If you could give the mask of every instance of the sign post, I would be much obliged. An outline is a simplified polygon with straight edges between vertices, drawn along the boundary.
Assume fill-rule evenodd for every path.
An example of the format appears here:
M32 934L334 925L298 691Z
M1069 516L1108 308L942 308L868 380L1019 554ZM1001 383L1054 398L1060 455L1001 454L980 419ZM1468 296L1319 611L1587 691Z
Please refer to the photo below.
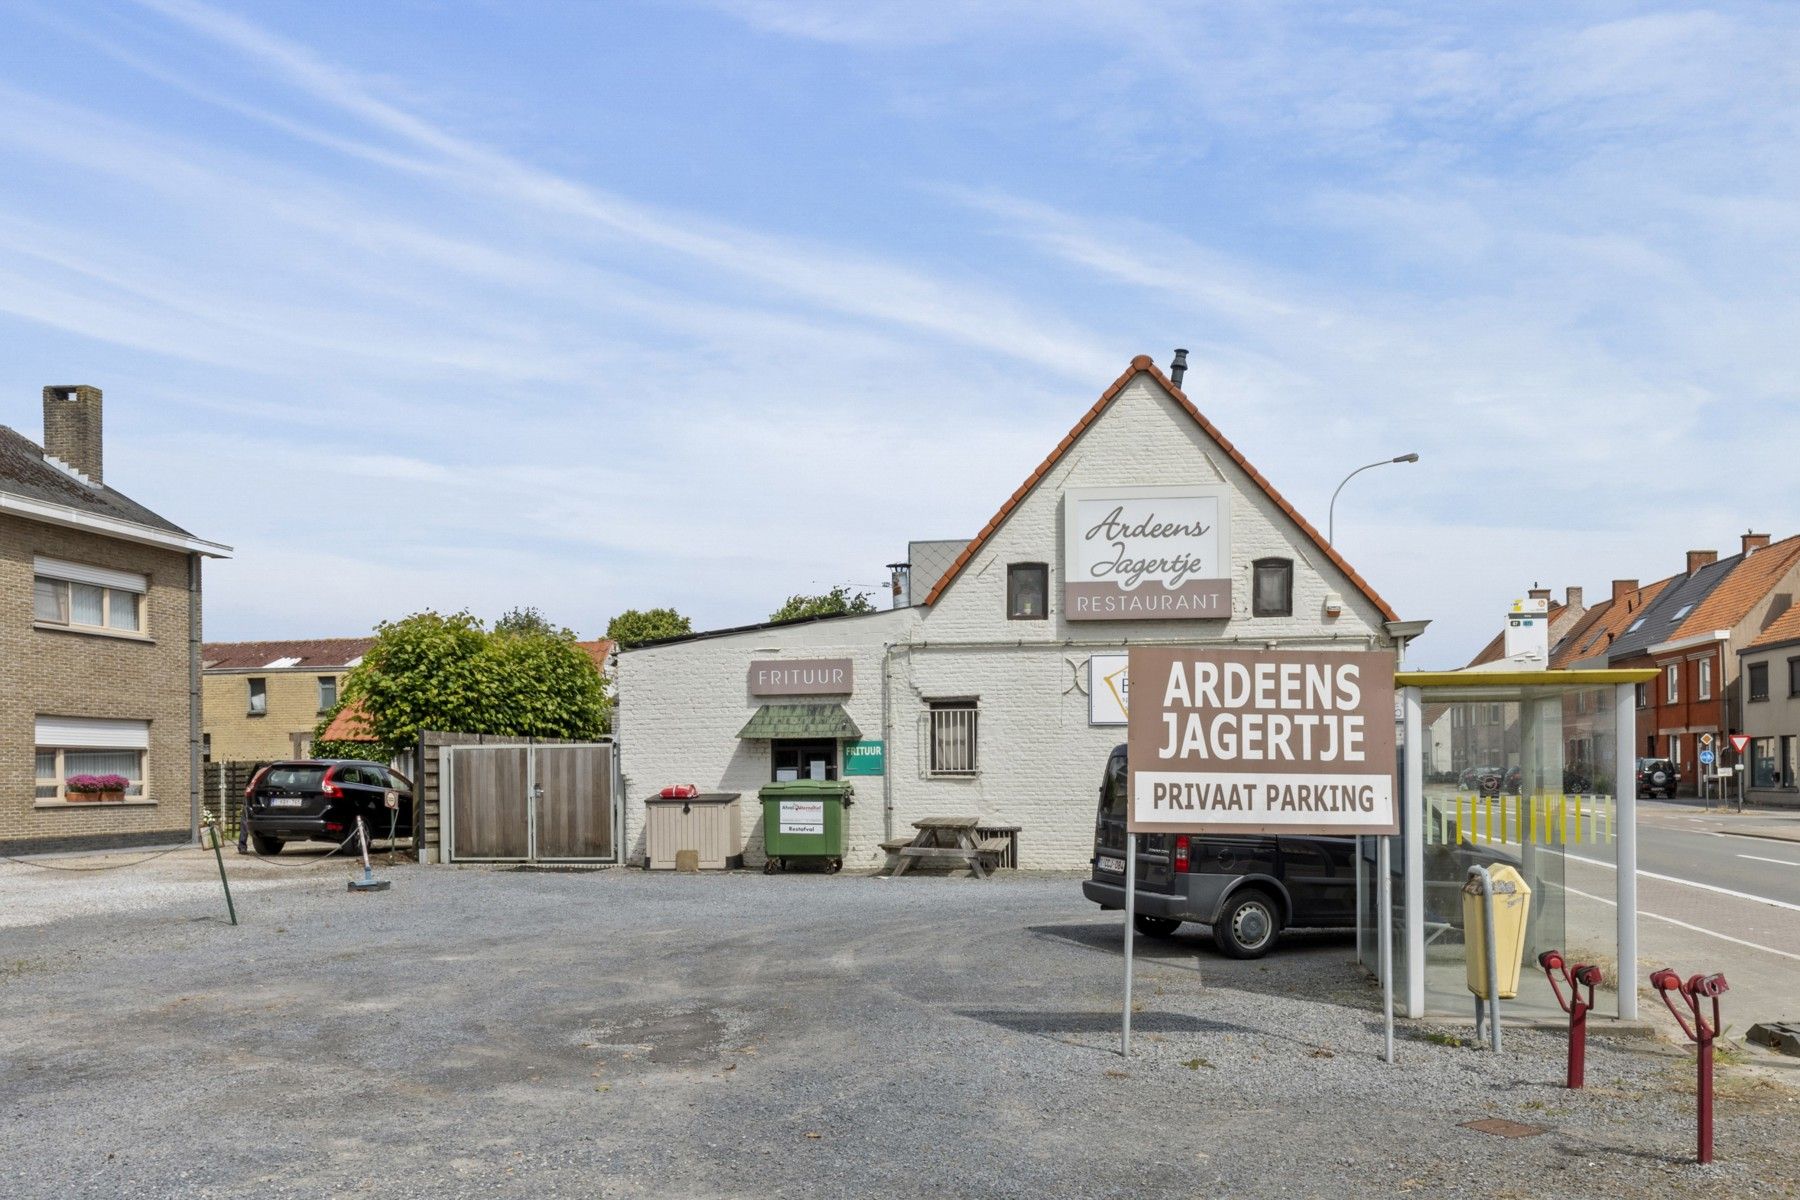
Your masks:
M1379 886L1386 899L1382 921L1391 937L1391 882L1388 839L1399 831L1395 784L1394 657L1386 652L1280 651L1143 647L1129 651L1129 676L1134 687L1128 729L1127 1031L1128 1027L1136 834L1151 833L1199 835L1286 834L1380 837ZM1391 952L1384 955L1384 996L1391 1028Z

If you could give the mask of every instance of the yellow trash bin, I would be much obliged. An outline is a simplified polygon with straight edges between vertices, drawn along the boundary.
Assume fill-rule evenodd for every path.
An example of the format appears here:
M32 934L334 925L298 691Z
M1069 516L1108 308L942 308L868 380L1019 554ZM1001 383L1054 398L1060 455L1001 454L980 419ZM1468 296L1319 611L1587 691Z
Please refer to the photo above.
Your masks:
M1516 998L1525 948L1525 933L1532 892L1524 879L1511 865L1495 865L1488 868L1492 882L1499 998L1506 999ZM1486 960L1486 915L1480 880L1471 874L1463 889L1464 942L1467 987L1476 997L1485 998L1489 996Z

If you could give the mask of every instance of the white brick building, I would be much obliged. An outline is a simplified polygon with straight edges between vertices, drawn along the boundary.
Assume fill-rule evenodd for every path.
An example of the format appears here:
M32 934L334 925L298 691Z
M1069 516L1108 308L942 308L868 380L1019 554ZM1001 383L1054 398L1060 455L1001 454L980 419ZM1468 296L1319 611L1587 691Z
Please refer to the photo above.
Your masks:
M977 815L986 824L1019 825L1019 866L1074 869L1089 862L1100 776L1110 749L1126 739L1124 726L1090 724L1090 656L1120 654L1132 643L1362 649L1395 647L1398 618L1146 357L1138 357L942 575L911 580L911 606L876 613L722 631L635 649L619 655L617 728L626 780L624 847L631 862L643 860L644 798L666 784L696 783L704 790L742 792L747 860L761 862L762 829L755 792L795 759L796 746L738 735L765 705L839 706L862 740L884 743L885 774L857 777L845 866L870 867L885 861L880 842L912 833L910 822L926 815ZM1079 503L1108 505L1127 496L1133 522L1157 508L1156 523L1134 525L1131 546L1218 556L1186 578L1188 590L1214 592L1217 613L1177 618L1074 619L1063 585L1073 583L1065 517ZM746 681L751 662L843 660L850 660L848 692L770 695ZM1184 583L1178 566L1165 589L1155 569L1123 594L1169 604ZM828 754L831 773L842 769L842 745L799 747L800 762ZM1212 514L1179 525L1178 510Z

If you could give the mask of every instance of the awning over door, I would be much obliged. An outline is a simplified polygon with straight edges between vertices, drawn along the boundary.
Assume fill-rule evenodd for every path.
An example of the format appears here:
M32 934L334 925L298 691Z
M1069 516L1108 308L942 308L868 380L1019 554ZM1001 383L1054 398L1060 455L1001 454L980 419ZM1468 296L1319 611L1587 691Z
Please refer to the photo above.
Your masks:
M738 734L740 739L861 739L861 731L839 703L816 704L763 704Z

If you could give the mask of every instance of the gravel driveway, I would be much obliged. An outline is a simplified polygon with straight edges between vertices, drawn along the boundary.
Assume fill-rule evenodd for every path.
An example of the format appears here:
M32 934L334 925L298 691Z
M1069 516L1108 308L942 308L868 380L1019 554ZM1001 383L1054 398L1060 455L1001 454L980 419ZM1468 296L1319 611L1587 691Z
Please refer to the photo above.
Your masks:
M575 874L403 866L385 870L391 892L349 896L339 861L312 871L231 858L243 926L226 925L209 857L187 852L119 873L54 876L0 863L0 1100L6 1119L0 1189L6 1196L797 1196L1592 1195L1710 1183L1735 1196L1797 1194L1800 1105L1792 1091L1741 1069L1723 1085L1716 1166L1692 1167L1692 1074L1683 1050L1640 1038L1604 1039L1591 1048L1587 1092L1560 1090L1562 1040L1544 1033L1508 1032L1506 1056L1428 1041L1429 1028L1403 1028L1399 1068L1379 1062L1378 995L1352 964L1344 937L1313 935L1260 964L1221 960L1200 933L1141 946L1137 1058L1118 1058L1119 920L1084 903L1074 879L717 875L680 877L622 870ZM1513 1141L1459 1127L1492 1116L1549 1126L1547 1134Z

